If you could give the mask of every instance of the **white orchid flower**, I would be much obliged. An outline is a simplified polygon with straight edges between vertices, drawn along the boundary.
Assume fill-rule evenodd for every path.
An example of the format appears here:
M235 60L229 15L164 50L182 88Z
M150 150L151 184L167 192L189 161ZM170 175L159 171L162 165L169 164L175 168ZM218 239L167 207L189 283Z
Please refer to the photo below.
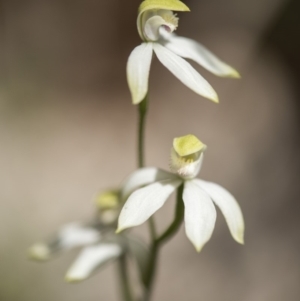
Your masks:
M186 136L174 139L171 157L171 168L174 173L170 173L153 167L140 169L129 176L124 185L122 193L122 197L126 199L129 196L120 214L118 224L118 232L130 227L137 226L143 223L160 208L162 207L169 197L180 185L184 185L182 197L184 203L185 209L184 217L186 234L197 250L199 252L212 235L216 219L216 210L213 203L219 207L225 218L232 236L238 243L243 244L244 228L244 222L242 212L235 198L225 189L219 185L214 183L201 180L195 178L199 172L203 161L203 152L206 146L193 135Z
M215 102L219 102L217 94L211 86L184 58L193 60L209 71L218 76L227 77L239 78L239 73L234 69L222 61L203 46L195 41L183 37L179 37L173 34L178 25L178 18L172 11L189 11L189 9L185 4L178 0L146 0L141 3L137 20L138 31L143 43L135 48L130 55L127 64L127 78L132 97L133 104L139 104L145 97L148 90L148 81L153 50L161 63L176 77L185 85L196 93Z
M121 236L115 234L115 228L118 215L121 207L119 195L119 191L115 190L111 190L95 195L94 200L97 206L98 218L88 223L76 222L70 223L64 226L51 238L45 241L34 244L29 250L29 257L37 261L47 261L51 259L56 255L73 249L82 248L80 253L66 273L65 279L69 282L79 282L88 278L96 271L108 263L116 259L125 253L130 253L136 261L143 280L144 279L145 267L145 263L147 262L148 250L142 242L131 235Z

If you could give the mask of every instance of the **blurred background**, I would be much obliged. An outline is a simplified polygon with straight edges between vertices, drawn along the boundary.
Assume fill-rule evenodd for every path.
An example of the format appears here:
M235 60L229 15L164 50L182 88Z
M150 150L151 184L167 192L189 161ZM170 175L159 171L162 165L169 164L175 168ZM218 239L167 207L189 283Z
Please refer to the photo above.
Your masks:
M132 49L140 43L135 24L139 0L51 0L0 0L0 290L0 301L104 300L119 301L116 266L111 265L82 284L70 285L63 282L64 275L77 253L66 254L44 265L26 260L26 251L33 243L50 235L64 224L71 221L89 219L95 210L90 197L97 191L118 185L136 167L136 108L132 106L125 75L126 61ZM182 230L163 250L153 300L258 301L298 301L300 294L299 154L300 4L298 0L185 0L193 12L179 14L180 24L177 33L198 40L225 61L236 67L242 74L242 80L216 78L198 66L194 65L212 85L220 96L220 104L216 105L196 95L185 87L155 60L150 75L151 102L148 121L146 146L147 164L167 169L171 144L174 137L191 133L196 135L209 146L200 177L223 185L236 196L244 212L246 223L246 246L239 246L231 238L223 217L219 212L214 236L201 253L197 254ZM171 220L174 204L172 200L155 216L161 228ZM142 227L138 232L145 233L147 227Z

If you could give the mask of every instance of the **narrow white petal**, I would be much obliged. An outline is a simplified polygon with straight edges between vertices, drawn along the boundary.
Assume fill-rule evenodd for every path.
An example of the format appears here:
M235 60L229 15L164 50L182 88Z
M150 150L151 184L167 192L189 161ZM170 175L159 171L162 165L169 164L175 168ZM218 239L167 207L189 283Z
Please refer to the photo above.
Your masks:
M141 102L147 94L148 88L148 81L152 56L153 49L152 47L152 43L144 43L135 48L131 53L128 59L127 66L127 79L129 87L132 97L133 104L137 104Z
M153 43L153 48L158 58L163 65L176 77L184 84L196 93L213 101L218 103L218 97L216 93L209 83L205 79L186 61L179 56L174 53L163 46L157 43Z
M173 178L176 179L175 175L166 171L161 170L157 168L152 167L148 167L146 168L142 168L130 174L127 179L126 178L122 186L121 196L123 200L126 200L129 195L135 190L140 187L155 182Z
M97 242L100 238L100 233L96 229L89 227L87 227L79 223L73 223L67 225L63 227L59 233L59 238L60 242L59 244L61 249L68 249L83 246Z
M225 218L231 233L234 239L239 243L244 244L244 221L241 209L236 200L228 191L219 185L211 182L208 182L198 179L193 180L204 190L208 193L218 207L219 207Z
M173 34L165 35L167 39L162 42L164 46L176 54L184 58L193 60L206 69L214 74L218 76L239 78L240 76L238 72L233 68L227 64L222 61L211 52L202 45L194 40L182 37L179 37Z
M154 183L143 188L137 190L131 194L121 211L119 218L119 224L117 232L119 232L125 229L130 227L137 226L143 223L153 214L160 208L162 207L168 198L172 193L182 182L181 180L178 179L174 180L166 180Z
M185 206L185 227L187 236L194 245L197 251L200 252L205 243L209 240L212 234L214 227L216 219L216 211L214 206L208 194L192 181L186 181L184 187L183 198Z
M110 260L115 258L119 256L122 251L120 246L116 244L101 244L93 246L86 247L80 254L69 270L66 275L66 280L70 282L80 281L85 279L89 277L94 270L104 264Z
M47 241L34 244L29 250L29 254L30 258L37 260L43 261L51 259L53 255L61 251L65 251L74 248L91 244L95 243L99 241L101 237L101 235L99 231L90 226L87 226L81 223L73 223L65 225L56 235Z

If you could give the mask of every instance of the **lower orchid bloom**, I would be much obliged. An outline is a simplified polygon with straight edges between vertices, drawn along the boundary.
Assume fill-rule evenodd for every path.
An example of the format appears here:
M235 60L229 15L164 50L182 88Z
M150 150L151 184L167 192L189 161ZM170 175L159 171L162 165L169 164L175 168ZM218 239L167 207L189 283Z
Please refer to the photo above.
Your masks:
M205 244L210 239L214 229L216 218L216 210L214 204L219 207L225 218L232 236L240 244L244 244L244 222L242 212L235 198L225 189L217 184L194 178L199 174L203 159L203 153L206 148L204 144L193 135L188 135L183 137L175 138L173 144L171 156L171 170L175 173L171 173L153 167L140 169L130 175L123 186L122 197L126 199L130 195L125 204L120 214L118 224L118 232L131 227L140 225L144 222L158 210L163 206L169 197L180 185L184 185L182 197L185 209L184 215L186 235L193 244L199 253Z
M148 256L148 251L145 245L139 240L131 235L121 236L114 234L115 227L121 204L118 191L107 191L96 196L95 200L97 207L98 218L88 223L74 222L64 226L51 238L43 242L34 244L29 250L29 257L34 260L39 261L46 261L51 259L60 253L79 248L83 248L80 253L67 272L65 278L69 282L79 282L88 278L107 263L117 259L124 254L128 253L134 257L142 277L145 269L146 256Z

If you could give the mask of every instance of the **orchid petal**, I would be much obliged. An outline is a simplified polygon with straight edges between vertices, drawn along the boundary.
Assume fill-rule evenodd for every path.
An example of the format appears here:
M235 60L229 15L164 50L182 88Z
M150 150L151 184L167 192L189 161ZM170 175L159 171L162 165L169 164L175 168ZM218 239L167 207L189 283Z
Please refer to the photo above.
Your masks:
M216 211L213 203L207 193L192 181L186 181L184 187L183 195L183 199L185 206L185 227L187 236L194 245L197 251L200 252L204 245L211 237L214 227L216 219Z
M130 175L125 181L121 192L121 196L122 200L126 200L131 193L138 188L145 185L155 182L173 178L176 179L175 175L166 171L164 171L160 169L152 167L147 167L149 168L142 168L130 174Z
M132 97L133 104L137 104L141 102L145 97L148 91L148 81L152 56L152 43L142 43L141 45L136 47L131 53L128 59L127 66L127 79L129 87Z
M143 188L137 190L131 194L124 206L120 214L119 219L119 224L117 232L118 233L125 229L130 227L137 226L143 223L153 214L162 207L168 198L174 191L183 181L178 179L176 180L166 180L154 183Z
M243 244L244 242L244 221L241 209L235 198L224 188L217 184L197 179L193 180L207 193L208 193L217 206L219 207L225 218L232 236L238 243Z
M209 83L205 79L186 61L165 47L157 43L153 43L153 48L157 56L160 61L167 69L184 84L196 93L215 102L218 102L218 97L216 93Z
M100 238L100 233L96 229L82 225L79 223L73 223L63 227L59 235L59 236L61 240L61 247L66 249L78 247L83 246L97 242Z
M85 248L80 254L67 273L65 278L69 282L74 282L81 281L89 277L94 270L102 266L109 261L116 258L121 255L122 251L121 247L116 244L98 244L100 245L90 246Z
M222 61L211 52L202 45L194 40L182 37L179 37L173 34L166 34L163 36L167 39L162 42L165 47L174 53L184 58L193 60L206 69L214 74L218 76L225 77L240 78L239 73L233 68L227 64Z
M101 236L98 230L80 223L72 223L67 225L66 225L51 239L45 242L37 243L32 246L29 250L29 256L33 259L43 261L48 260L56 253L60 251L67 250L74 248L91 244L96 242L100 240Z

